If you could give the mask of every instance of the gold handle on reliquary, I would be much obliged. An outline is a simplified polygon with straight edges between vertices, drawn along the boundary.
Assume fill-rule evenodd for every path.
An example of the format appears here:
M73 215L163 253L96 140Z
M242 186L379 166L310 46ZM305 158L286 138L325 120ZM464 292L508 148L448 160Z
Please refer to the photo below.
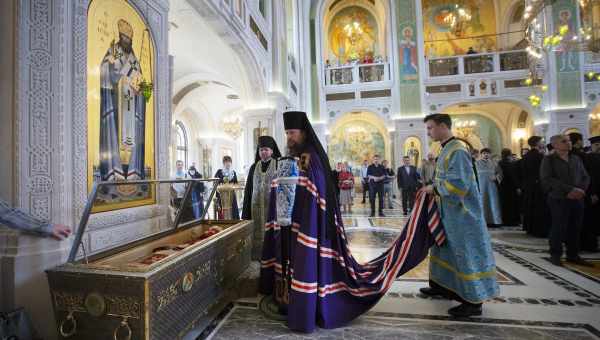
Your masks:
M77 324L76 320L73 315L73 311L69 311L69 312L65 320L62 321L59 327L59 331L62 337L67 338L73 336L76 332L77 328ZM71 330L67 332L65 332L64 328L67 323L67 322L71 322L72 326Z
M124 316L122 321L120 323L115 329L113 333L113 336L114 340L119 340L119 335L118 337L119 330L124 327L127 333L127 334L124 339L126 340L130 340L132 335L132 331L127 321L128 317Z

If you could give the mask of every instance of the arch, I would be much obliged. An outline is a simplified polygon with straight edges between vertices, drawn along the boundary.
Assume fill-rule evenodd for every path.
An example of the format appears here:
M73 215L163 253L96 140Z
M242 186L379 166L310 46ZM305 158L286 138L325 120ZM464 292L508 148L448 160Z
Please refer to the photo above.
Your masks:
M388 13L392 13L391 5L389 0L378 1L373 4L369 1L356 1L320 0L313 3L310 9L310 22L314 24L315 31L314 40L310 43L314 43L315 57L312 61L316 63L316 70L322 70L325 64L323 51L326 46L319 32L325 32L326 22L325 22L327 11L329 11L332 5L338 6L341 4L346 6L355 5L360 5L374 13L375 18L383 18L384 24L379 29L380 34L384 34L381 40L385 42L385 54L389 60L393 60L392 24L392 20ZM312 76L319 79L319 83L324 83L323 72L313 72ZM313 104L318 103L318 98L312 98Z
M177 93L184 87L196 81L217 81L231 86L247 107L264 106L267 99L267 71L255 55L238 26L220 20L216 20L210 15L210 11L199 8L194 4L186 2L174 2L170 9L170 20L177 23L177 28L171 28L169 45L171 54L175 56L175 65L173 94ZM197 32L204 32L199 36Z
M342 115L332 124L330 124L329 131L328 153L330 154L330 161L349 161L355 165L362 164L363 158L372 156L375 150L380 154L383 148L383 157L388 160L392 160L391 147L391 141L389 133L384 120L376 114L372 112L349 112ZM345 150L355 148L353 155L344 155ZM348 138L349 133L356 133L356 140ZM370 141L359 141L360 136L370 138ZM345 132L343 138L337 138L341 131ZM347 146L338 146L343 141Z
M458 118L462 115L478 115L490 120L498 127L501 135L501 142L499 146L500 149L504 147L510 148L515 153L519 153L524 146L527 138L533 134L534 130L533 128L534 118L527 109L517 101L506 101L485 101L454 104L443 108L442 112L451 114ZM501 150L494 150L499 152Z
M321 57L322 61L326 59L331 59L331 53L338 58L335 51L331 51L331 37L333 26L336 20L341 19L338 17L353 8L356 8L364 11L367 15L366 20L374 22L375 36L375 46L383 51L371 51L374 55L378 52L383 55L388 55L388 50L385 41L385 24L386 18L381 19L379 14L375 11L374 6L369 6L369 3L357 2L344 2L336 5L326 13L323 19L323 30L321 31L322 47L322 52Z
M185 126L181 121L177 120L175 123L175 137L176 160L180 160L184 162L184 166L187 170L188 166L189 140L187 130Z
M575 127L568 127L570 128L566 128L561 131L561 134L567 135L571 133L578 133L584 135L580 129Z
M522 17L525 6L525 2L522 0L513 0L505 5L504 9L499 12L497 17L499 21L499 32L511 32L525 29L524 22ZM497 47L507 50L511 49L522 42L525 36L524 33L515 33L502 36ZM499 7L503 6L500 2Z

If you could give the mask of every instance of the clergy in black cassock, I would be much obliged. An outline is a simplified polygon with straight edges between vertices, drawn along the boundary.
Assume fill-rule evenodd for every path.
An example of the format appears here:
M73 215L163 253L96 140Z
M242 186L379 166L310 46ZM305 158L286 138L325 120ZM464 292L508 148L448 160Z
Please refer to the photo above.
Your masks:
M499 194L501 203L502 215L503 225L516 226L520 224L519 206L518 205L519 200L517 192L517 167L519 163L512 160L512 153L510 149L503 149L501 153L502 158L498 164L501 170L501 180L499 186Z
M523 199L523 229L529 234L538 237L547 237L551 223L549 218L550 214L546 204L546 197L542 189L540 179L540 169L542 161L544 157L544 144L541 137L537 136L533 136L528 139L528 143L531 149L523 158L521 164L521 184Z
M264 231L264 227L267 219L270 198L271 184L272 180L276 177L277 161L281 154L275 140L270 136L259 136L255 159L255 163L250 167L246 181L244 196L242 215L242 219L247 220L253 219L254 225L252 251L252 260L260 260L262 251Z
M600 136L595 136L589 139L591 145L591 152L585 155L584 164L588 173L591 178L591 183L586 194L585 204L584 221L581 236L581 250L594 252L598 252L598 242L597 238L600 234Z

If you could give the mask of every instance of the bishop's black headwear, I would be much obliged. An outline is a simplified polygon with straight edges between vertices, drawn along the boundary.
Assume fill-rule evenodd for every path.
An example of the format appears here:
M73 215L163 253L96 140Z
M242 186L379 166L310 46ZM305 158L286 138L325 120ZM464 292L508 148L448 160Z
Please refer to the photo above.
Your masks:
M589 139L589 140L591 144L600 143L600 135L596 136L594 136L590 138Z
M255 156L255 162L259 162L260 158L259 152L260 148L267 147L273 150L272 158L277 159L281 157L281 153L273 137L269 136L259 136L258 141L258 143Z
M328 157L313 128L309 121L306 113L301 111L288 111L283 113L284 127L286 130L293 129L297 129L304 130L306 134L306 145L312 145L317 153L323 167L326 184L326 201L328 206L326 210L327 228L327 238L333 238L336 229L335 214L336 209L331 209L328 207L336 207L337 201L337 196L334 182L331 176L332 171Z

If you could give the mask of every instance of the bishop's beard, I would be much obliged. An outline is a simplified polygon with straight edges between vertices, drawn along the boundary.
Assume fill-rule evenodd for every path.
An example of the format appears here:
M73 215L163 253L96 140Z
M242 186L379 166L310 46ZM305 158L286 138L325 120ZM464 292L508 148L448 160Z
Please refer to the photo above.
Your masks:
M132 48L132 44L131 42L119 41L119 44L123 51L128 54L132 53L133 49Z
M305 150L306 144L305 142L296 144L290 145L288 145L287 150L288 155L292 157L299 157L304 150Z

